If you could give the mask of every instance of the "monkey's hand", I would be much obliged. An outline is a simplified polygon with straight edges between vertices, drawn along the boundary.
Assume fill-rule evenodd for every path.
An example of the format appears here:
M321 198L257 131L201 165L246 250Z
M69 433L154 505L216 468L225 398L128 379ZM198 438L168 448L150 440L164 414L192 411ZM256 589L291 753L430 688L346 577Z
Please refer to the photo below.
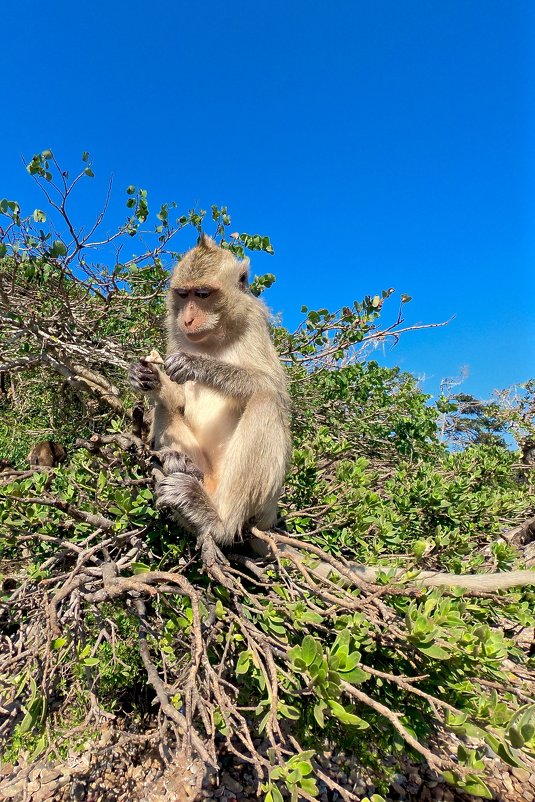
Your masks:
M171 449L164 449L157 454L165 475L169 475L173 473L182 473L190 475L202 482L204 478L204 474L195 464L187 454Z
M161 383L159 369L153 364L149 363L144 360L138 362L130 365L128 371L128 376L131 387L136 391L149 392L159 389Z
M164 367L166 372L170 379L176 383L183 384L187 381L199 379L199 370L202 357L198 357L193 355L182 352L177 352L165 358Z

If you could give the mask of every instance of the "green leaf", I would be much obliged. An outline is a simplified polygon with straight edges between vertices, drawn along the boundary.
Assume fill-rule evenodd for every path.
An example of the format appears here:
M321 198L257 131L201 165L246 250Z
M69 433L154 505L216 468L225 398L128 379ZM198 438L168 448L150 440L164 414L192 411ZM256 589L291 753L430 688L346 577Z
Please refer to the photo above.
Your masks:
M478 777L474 777L466 780L459 784L459 787L466 791L469 794L486 799L494 799L494 796L486 784Z
M298 709L292 706L287 705L283 702L279 702L278 709L285 718L293 720L300 720L300 713Z
M448 660L451 656L447 651L440 647L434 644L427 646L416 644L418 650L426 655L435 659L442 660Z
M311 762L306 760L301 760L295 764L295 768L299 771L302 777L306 777L307 775L312 773L313 769Z
M522 767L523 764L521 760L517 759L511 750L507 743L500 742L496 753L504 762L513 767Z
M354 714L353 714L348 711L340 704L332 700L328 700L328 704L334 714L341 722L349 725L358 727L360 729L365 729L369 727L369 723Z
M52 248L52 252L54 256L65 256L67 252L67 248L60 238L54 241Z
M82 160L83 162L87 162L89 159L90 154L86 151L84 151L82 155Z
M508 730L508 736L510 741L513 748L521 749L524 745L525 741L523 736L517 726L511 725Z
M521 734L524 741L527 742L531 740L535 734L535 725L528 723L521 725L520 730Z
M89 177L91 178L94 177L94 173L90 167L86 167L84 170L84 174Z
M35 222L46 222L46 215L43 211L39 209L35 209L33 213L33 217Z
M20 734L24 734L29 731L32 727L34 723L34 717L31 712L27 712L24 717L18 729Z
M236 674L244 674L248 672L251 660L251 654L248 650L240 653L237 663L236 668Z
M35 760L46 748L48 745L48 741L47 736L44 734L39 737L31 754L31 761Z
M314 707L313 712L315 719L320 727L323 728L325 727L324 711L327 707L326 703L322 700L318 702Z
M306 666L310 666L313 662L318 652L318 646L316 642L312 636L306 635L302 642L301 649L301 656L306 665Z
M130 568L135 575L139 574L149 572L151 567L147 564L140 561L134 561L130 566Z
M273 800L273 802L284 802L283 797L281 793L277 787L273 785L271 789L272 796Z
M304 778L299 782L301 789L311 796L317 796L318 790L315 779L310 778Z
M370 678L370 675L359 667L355 667L355 668L348 672L340 670L340 676L343 680L353 684L358 684L362 683L366 681Z

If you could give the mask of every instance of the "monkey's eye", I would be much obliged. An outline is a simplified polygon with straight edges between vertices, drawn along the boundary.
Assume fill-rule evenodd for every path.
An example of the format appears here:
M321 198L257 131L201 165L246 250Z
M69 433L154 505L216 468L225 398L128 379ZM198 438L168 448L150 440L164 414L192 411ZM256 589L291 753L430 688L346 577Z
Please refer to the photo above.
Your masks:
M175 292L179 297L184 299L187 298L188 294L188 290L184 288L175 288Z
M199 298L204 299L208 298L211 294L211 290L207 288L201 288L196 290L195 291L195 296Z
M246 285L247 279L247 273L244 273L240 275L239 280L239 285L241 289L244 289Z

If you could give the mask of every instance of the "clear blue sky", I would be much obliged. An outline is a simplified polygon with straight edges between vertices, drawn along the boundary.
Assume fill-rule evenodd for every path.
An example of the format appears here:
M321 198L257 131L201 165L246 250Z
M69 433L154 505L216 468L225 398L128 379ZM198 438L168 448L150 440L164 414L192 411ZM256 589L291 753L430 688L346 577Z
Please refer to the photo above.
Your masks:
M2 8L0 195L16 199L30 211L39 203L19 158L50 147L68 169L77 166L83 149L91 151L96 179L79 197L78 219L86 220L112 172L116 181L110 225L124 213L124 188L131 183L149 188L153 203L174 199L184 206L228 204L237 230L270 234L277 255L253 259L255 272L273 271L278 279L265 298L291 328L298 321L300 305L334 308L391 286L414 297L407 309L407 322L438 321L457 316L446 329L410 334L385 359L426 377L422 387L433 393L442 377L455 375L463 364L471 371L463 389L486 398L494 389L535 376L535 274L534 63L535 6L531 0L449 0L442 2L340 0L336 2L169 2L19 2Z

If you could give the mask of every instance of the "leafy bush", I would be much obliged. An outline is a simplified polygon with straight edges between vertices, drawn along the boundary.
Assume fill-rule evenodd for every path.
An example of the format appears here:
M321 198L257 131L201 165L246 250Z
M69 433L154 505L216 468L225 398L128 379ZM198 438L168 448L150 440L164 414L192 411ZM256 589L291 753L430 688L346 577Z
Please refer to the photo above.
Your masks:
M116 731L157 730L169 759L183 743L202 761L216 765L223 746L253 764L267 801L316 795L318 778L332 786L335 776L315 759L331 743L341 744L375 773L377 787L386 789L387 771L381 758L410 750L468 792L490 797L484 781L483 743L515 767L535 749L535 714L530 704L532 659L517 642L516 633L533 624L533 591L527 587L500 594L424 588L412 581L421 568L472 572L489 562L494 569L511 569L520 555L499 535L533 513L533 484L518 476L518 455L499 445L475 444L452 453L439 438L438 420L445 407L433 406L412 376L365 359L370 342L399 335L403 316L381 330L380 315L392 288L334 313L304 309L305 319L295 334L275 325L274 338L287 370L293 401L294 454L281 507L286 527L263 536L273 559L253 562L247 553L228 559L207 548L195 554L190 537L155 512L148 449L131 431L133 398L124 373L129 360L162 345L163 298L171 240L183 227L202 228L206 213L192 210L172 221L173 204L164 204L157 214L151 247L125 263L101 264L99 253L140 232L149 219L148 194L132 185L126 190L128 217L119 231L98 245L72 223L64 203L78 181L93 177L88 153L73 187L49 151L31 160L29 170L53 194L51 229L44 231L49 209L24 217L15 201L0 202L4 216L0 268L3 386L0 450L20 470L5 474L0 486L0 546L5 575L2 620L1 694L13 713L0 728L8 760L61 757L67 740L83 746L92 739L103 716L115 715ZM69 462L53 470L27 470L23 459L33 439L50 436L68 445ZM273 251L268 239L259 235L225 235L231 221L226 208L211 207L215 233L227 248ZM428 740L434 733L450 730L462 738L456 760ZM348 560L383 565L376 585L358 580ZM161 711L158 722L152 713L147 685L155 692ZM271 274L254 279L256 293L274 279Z

